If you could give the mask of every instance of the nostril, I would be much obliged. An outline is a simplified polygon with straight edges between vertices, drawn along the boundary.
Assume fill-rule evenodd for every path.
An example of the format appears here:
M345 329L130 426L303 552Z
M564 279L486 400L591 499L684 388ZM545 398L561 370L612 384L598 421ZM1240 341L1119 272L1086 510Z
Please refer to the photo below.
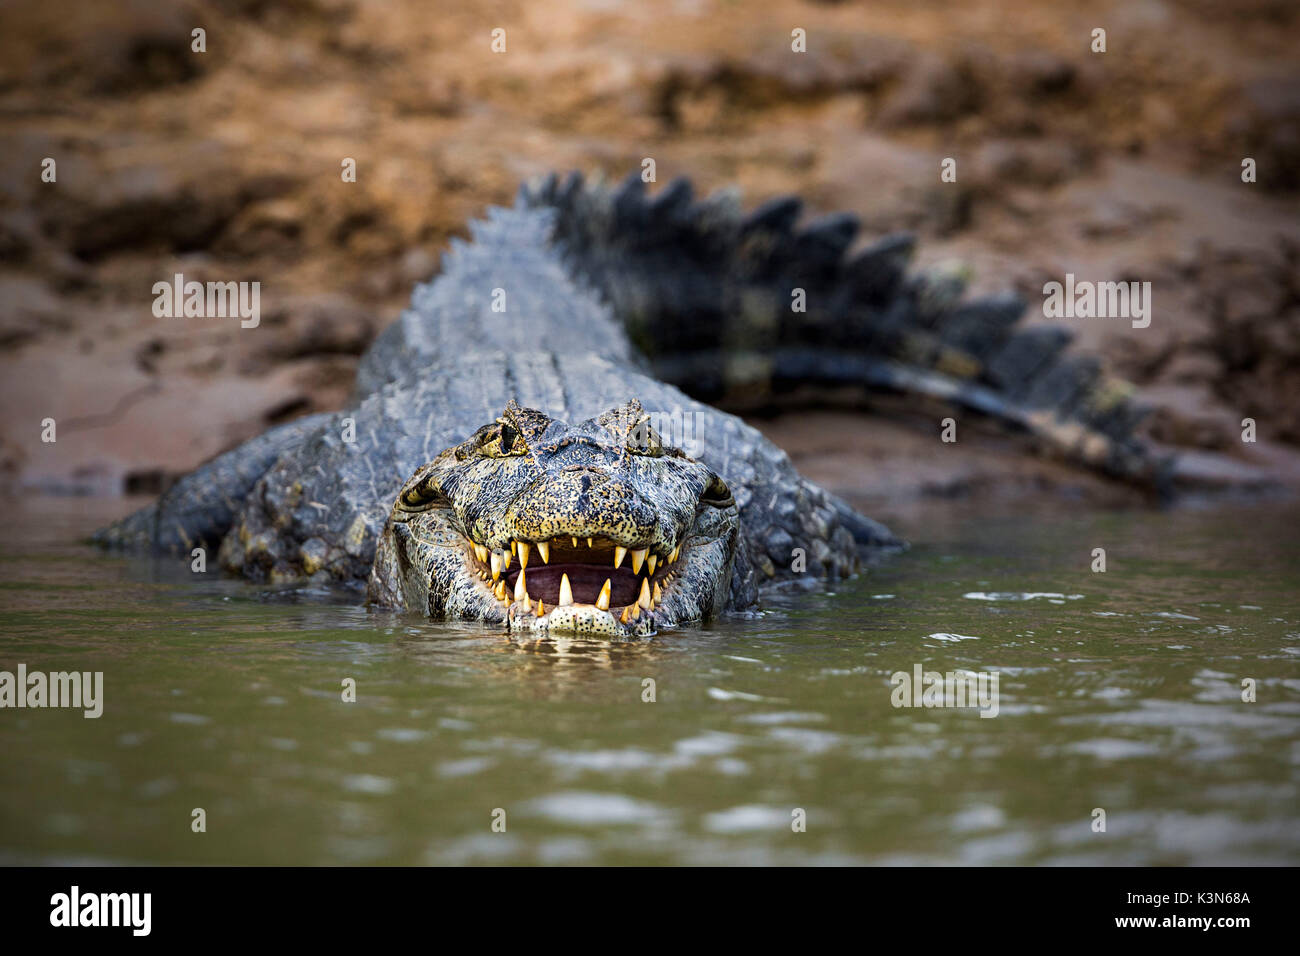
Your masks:
M595 485L603 484L610 481L611 476L608 470L601 468L594 468L587 465L570 465L563 469L566 474L574 472L582 489L586 490Z
M591 478L587 475L583 475L580 479L579 486L580 484L580 491L584 494L590 490L591 484Z

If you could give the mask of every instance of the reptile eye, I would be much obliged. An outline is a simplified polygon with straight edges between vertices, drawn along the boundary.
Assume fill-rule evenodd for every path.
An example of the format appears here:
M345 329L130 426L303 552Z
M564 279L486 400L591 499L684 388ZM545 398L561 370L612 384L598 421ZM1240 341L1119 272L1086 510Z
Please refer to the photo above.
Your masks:
M633 454L650 457L660 457L665 453L660 437L651 425L650 418L646 415L627 433L626 446Z
M700 496L700 503L723 509L734 505L734 498L725 482L715 475L710 480Z
M449 500L428 476L417 476L402 489L397 500L397 510L409 513L420 513L436 508L443 508L451 506Z
M498 419L493 425L485 427L476 435L473 453L490 458L496 458L522 456L527 453L527 444L518 428L506 419Z

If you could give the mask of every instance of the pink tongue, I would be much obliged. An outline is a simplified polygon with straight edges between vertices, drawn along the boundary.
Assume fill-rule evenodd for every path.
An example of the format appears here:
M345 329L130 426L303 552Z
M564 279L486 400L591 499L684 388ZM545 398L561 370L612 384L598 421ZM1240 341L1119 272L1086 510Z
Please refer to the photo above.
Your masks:
M595 604L606 579L611 581L611 607L619 607L635 603L640 593L641 580L626 567L618 569L588 564L555 564L535 566L531 563L526 572L527 591L532 600L542 599L549 607L558 603L561 576L567 573L575 604ZM512 573L506 579L512 592L518 573Z

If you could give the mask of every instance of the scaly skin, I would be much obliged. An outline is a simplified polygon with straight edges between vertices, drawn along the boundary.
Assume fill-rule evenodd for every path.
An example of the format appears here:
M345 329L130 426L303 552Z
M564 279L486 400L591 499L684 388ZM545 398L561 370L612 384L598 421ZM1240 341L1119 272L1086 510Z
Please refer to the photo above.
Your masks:
M635 177L613 190L572 177L525 187L516 205L471 224L472 243L454 242L438 279L415 290L412 305L363 356L350 408L281 427L199 468L149 509L99 533L105 545L173 553L217 545L223 568L257 581L366 584L370 602L431 615L504 623L514 630L639 635L755 604L762 586L795 577L833 579L853 572L860 560L901 546L888 531L798 475L786 455L737 417L690 398L675 385L720 402L771 404L799 383L920 394L1003 421L1051 453L1131 481L1158 486L1167 470L1132 433L1142 410L1090 360L1062 354L1068 335L1044 326L1015 330L1022 305L1008 297L961 302L959 277L904 275L911 240L893 236L853 253L853 217L828 216L796 232L797 200L775 200L746 215L728 193L696 203L681 181L648 199ZM520 541L538 569L536 544L547 543L560 576L541 569L516 597ZM647 454L627 438L647 416L662 435L663 454ZM614 566L616 548L647 552L645 566L628 576ZM651 553L657 560L647 603L640 599ZM492 553L513 561L492 580ZM805 293L806 313L789 308L796 289ZM559 601L566 572L574 603ZM608 570L609 614L599 591Z

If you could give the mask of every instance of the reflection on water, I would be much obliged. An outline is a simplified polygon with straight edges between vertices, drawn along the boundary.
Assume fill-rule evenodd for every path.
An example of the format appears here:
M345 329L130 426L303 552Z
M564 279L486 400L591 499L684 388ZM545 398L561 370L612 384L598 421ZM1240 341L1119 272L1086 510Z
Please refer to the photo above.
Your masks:
M915 543L908 555L831 591L777 595L758 613L636 644L547 639L515 643L492 629L366 611L355 593L263 589L188 571L188 565L104 557L76 541L122 503L37 500L11 511L10 535L0 543L0 669L103 670L105 706L99 721L65 710L0 710L0 861L294 863L633 862L722 863L1300 863L1297 781L1300 776L1300 513L1291 505L1239 510L995 516L938 505L895 522ZM998 673L999 716L983 720L976 709L894 708L890 675L914 669ZM1090 571L1095 547L1107 549L1107 573ZM191 832L193 809L205 809L207 833ZM1256 702L1241 701L1244 678L1254 680ZM1106 811L1106 832L1093 832L1094 809ZM346 679L355 680L356 702L341 700Z

